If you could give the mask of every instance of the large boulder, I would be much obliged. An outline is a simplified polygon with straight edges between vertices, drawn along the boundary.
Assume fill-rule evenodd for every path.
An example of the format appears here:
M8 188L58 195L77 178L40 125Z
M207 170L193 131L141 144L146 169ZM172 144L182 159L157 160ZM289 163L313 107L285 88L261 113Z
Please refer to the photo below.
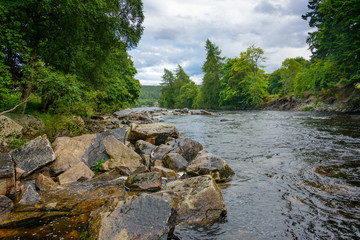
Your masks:
M23 128L22 126L10 118L3 115L0 115L0 138L5 138L14 133L16 134L20 134Z
M28 142L27 145L15 150L10 153L12 158L15 162L17 167L25 171L23 174L24 177L30 174L36 170L46 165L55 160L55 155L53 150L48 139L45 134L36 138Z
M203 150L203 146L198 142L189 138L178 138L180 139L176 139L167 143L167 145L172 146L173 148L172 152L178 153L182 156L189 162L193 160L197 155L199 152Z
M142 162L142 158L137 153L126 146L121 142L116 139L112 136L108 136L104 139L103 143L105 147L107 155L111 158L105 162L101 165L100 170L106 171L114 169L118 169L122 174L126 175L130 175L136 173L144 172L146 169L145 165Z
M221 158L211 153L206 153L208 152L204 151L201 153L188 165L186 170L188 174L192 176L205 175L210 175L218 182L223 182L229 180L234 173L234 172L225 161Z
M23 127L22 132L22 134L26 136L33 137L37 136L42 133L45 132L46 128L45 125L42 120L34 116L29 115L19 114L7 113L6 116L10 118Z
M162 176L161 172L146 172L148 173L144 173L134 174L128 177L125 183L125 187L126 187L131 190L138 190L142 191L144 190L153 191L160 190L162 186Z
M150 154L152 151L156 146L150 143L143 140L138 140L137 142L136 140L135 147L135 151L139 154L141 155Z
M163 144L154 148L150 155L151 157L151 161L154 162L158 160L162 161L162 160L165 155L173 150L173 147L168 145Z
M176 223L181 225L185 224L194 225L192 224L206 225L221 217L226 216L226 212L227 210L220 190L213 178L210 176L200 176L182 180L178 180L167 183L161 192L163 191L167 192L167 191L175 193L178 197L178 204L175 209L177 214L176 219Z
M58 180L61 186L62 185L72 183L82 178L88 179L92 178L95 174L87 166L82 162L80 162L78 163L67 170L63 173L58 176Z
M14 164L9 154L5 153L0 153L0 195L5 195L9 194L11 190L14 186L15 180L14 168Z
M125 109L125 110L114 112L113 115L119 119L122 120L141 121L149 123L152 122L152 117L150 113L146 111L140 111L142 112L135 111L131 109Z
M131 131L129 135L128 140L133 143L134 143L138 140L144 140L156 145L164 144L169 137L176 138L174 139L179 138L179 133L175 126L167 124L161 123L156 123L152 124L142 124L138 125L134 124L131 125Z
M161 192L162 193L144 194L140 196L135 196L129 197L124 201L115 201L109 202L109 204L93 212L89 225L89 235L91 240L99 240L118 239L125 240L148 239L167 240L169 235L171 235L174 228L174 221L175 213L174 209L177 204L174 197L171 193Z
M167 153L163 158L163 163L166 168L169 168L176 171L185 171L189 163L187 162L185 158L184 158L178 153Z

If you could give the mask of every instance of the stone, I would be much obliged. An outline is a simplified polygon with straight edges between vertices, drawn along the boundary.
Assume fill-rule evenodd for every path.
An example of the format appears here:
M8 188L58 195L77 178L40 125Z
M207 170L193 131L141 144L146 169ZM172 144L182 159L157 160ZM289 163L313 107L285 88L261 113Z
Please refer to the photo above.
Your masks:
M34 116L21 114L7 113L6 116L10 118L23 127L22 132L23 135L30 137L34 137L44 132L45 132L46 128L44 122L40 119Z
M36 138L28 142L26 146L24 146L19 149L14 150L10 153L13 160L16 164L16 166L20 168L25 171L23 175L24 177L30 174L36 170L50 163L55 160L55 154L45 134Z
M35 183L37 188L41 191L50 191L60 189L60 186L50 178L43 175L43 174L39 174L36 176Z
M161 189L162 185L162 174L159 172L147 172L149 173L144 173L134 174L128 177L125 183L125 187L126 187L131 190L139 190L143 191L144 190L153 191Z
M168 137L179 138L179 133L175 126L167 124L161 123L155 123L151 124L142 124L138 125L134 124L131 125L131 129L128 140L134 143L139 140L145 140L143 141L152 140L153 138L155 145L157 145L164 144Z
M212 175L217 182L222 182L230 180L231 176L234 175L234 172L225 161L219 157L215 155L204 151L204 152L199 154L188 166L186 170L188 174L192 176L205 175Z
M10 155L7 153L0 153L0 195L5 195L9 194L11 190L14 186L15 180L14 168L14 164L12 160Z
M169 168L176 171L185 171L189 163L187 162L185 158L184 158L178 153L167 153L163 158L163 163L166 168Z
M150 155L151 157L151 161L154 162L157 160L162 160L164 156L165 155L173 150L173 146L172 148L171 146L162 144L163 145L158 146L155 148L153 150Z
M91 213L91 218L89 222L89 233L90 239L95 240L122 239L121 240L147 239L166 240L171 235L175 227L174 222L175 213L174 208L177 203L172 193L162 192L163 193L144 194L140 196L133 196L129 197L124 201L114 201L107 203L109 204Z
M164 177L168 179L169 180L176 180L177 178L176 172L171 169L160 166L155 166L151 168L151 172L159 172L163 175L161 176Z
M126 175L130 175L134 173L145 172L146 168L144 164L142 164L142 160L141 156L134 151L125 146L124 144L117 140L113 136L109 136L104 139L104 145L107 153L110 159L105 162L101 165L100 170L104 171L108 171L114 169L119 169L120 173Z
M160 166L160 167L164 167L162 160L156 160L153 162L153 166L155 167Z
M191 225L195 224L202 225L207 225L221 217L227 216L225 215L227 210L220 190L213 178L207 175L205 176L194 177L181 180L171 181L166 184L162 191L175 193L179 197L178 201L179 203L175 209L177 213L176 220L176 224L182 225L186 224Z
M25 190L22 196L20 201L19 202L20 205L30 205L35 204L35 203L40 201L40 195L37 193L32 185L29 185Z
M125 143L127 139L130 128L127 126L122 126L121 128L117 128L105 131L111 133L115 138L125 144Z
M73 137L59 137L54 141L53 145L56 158L55 162L52 164L51 169L56 173L60 173L65 171L78 163L82 160L84 160L84 156L89 148L94 142L97 134L86 134L81 136Z
M11 200L7 197L3 195L0 195L0 215L10 212L11 212L14 206L13 201Z
M156 146L143 140L138 140L137 142L136 140L135 146L135 150L138 154L142 155L146 154L150 154L151 152Z
M128 109L123 110L121 111L117 111L112 114L115 115L117 118L122 119L126 117L133 112L133 110L128 108Z
M62 185L63 185L75 182L82 178L88 179L92 178L95 174L91 170L85 163L81 162L78 163L67 170L63 173L58 176L58 180L61 186Z
M150 154L145 154L141 156L143 161L143 163L145 166L147 170L151 168L151 158Z
M192 115L214 115L216 114L203 110L191 110L190 113Z
M0 138L5 138L9 136L14 133L14 134L19 135L21 132L23 128L20 124L16 123L15 121L10 118L3 115L0 115Z
M203 150L203 146L198 142L189 138L181 138L174 140L167 143L167 145L172 146L173 148L172 152L181 154L188 162L192 161L197 155L199 152Z

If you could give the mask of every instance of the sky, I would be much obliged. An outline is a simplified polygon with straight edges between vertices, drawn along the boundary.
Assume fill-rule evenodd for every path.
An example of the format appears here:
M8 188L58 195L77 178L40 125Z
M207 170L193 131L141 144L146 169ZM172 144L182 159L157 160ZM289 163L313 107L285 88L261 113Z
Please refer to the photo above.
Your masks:
M308 60L311 54L306 43L308 32L312 31L307 22L301 19L301 15L307 12L307 0L302 0L143 0L145 20L143 24L145 30L137 47L129 52L138 72L135 77L140 80L141 85L160 85L165 68L171 71L175 70L179 63L194 82L201 85L203 74L201 68L206 58L205 41L208 39L220 48L222 57L231 58L237 57L251 45L262 48L267 59L264 65L266 73L271 73L280 67L283 60L300 56Z

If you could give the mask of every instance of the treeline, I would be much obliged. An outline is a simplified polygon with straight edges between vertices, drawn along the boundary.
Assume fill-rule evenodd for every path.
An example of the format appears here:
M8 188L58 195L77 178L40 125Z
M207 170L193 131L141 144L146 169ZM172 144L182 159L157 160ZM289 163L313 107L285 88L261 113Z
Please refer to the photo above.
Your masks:
M221 57L221 50L209 40L206 41L207 56L202 68L204 75L200 89L193 83L180 65L174 74L165 68L162 84L162 94L160 98L160 107L179 108L183 107L194 108L246 108L261 104L267 96L271 94L280 97L291 94L301 97L307 92L317 93L324 92L340 84L352 87L360 88L360 1L356 0L343 1L339 0L328 1L310 0L308 6L309 12L302 16L303 20L308 20L311 27L315 27L316 31L310 32L307 39L312 55L309 61L301 57L285 59L282 63L281 67L271 74L265 74L264 67L265 59L263 50L252 45L245 51L240 53L240 57L226 59Z
M151 86L143 85L141 88L139 98L137 102L138 102L138 106L154 106L154 103L158 102L159 99L161 94L161 86Z
M97 112L111 111L135 102L139 96L140 86L139 81L134 78L136 70L127 50L137 45L143 32L143 6L141 0L96 0L92 1L70 0L61 1L21 0L0 0L0 112L22 103L21 112L26 111L26 101L33 98L37 98L38 104L35 109L42 112L71 113L85 115Z

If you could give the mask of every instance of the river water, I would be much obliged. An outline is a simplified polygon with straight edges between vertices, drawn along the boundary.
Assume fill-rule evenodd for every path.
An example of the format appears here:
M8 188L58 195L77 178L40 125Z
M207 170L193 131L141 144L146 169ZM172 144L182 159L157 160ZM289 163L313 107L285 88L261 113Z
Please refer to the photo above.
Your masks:
M231 181L220 186L228 212L226 221L215 223L209 229L192 227L178 227L174 233L181 239L346 239L360 239L360 115L330 114L307 112L240 111L238 112L220 112L215 116L166 116L160 117L167 123L174 124L182 135L198 141L209 151L223 158L236 173ZM225 122L221 119L234 120Z

